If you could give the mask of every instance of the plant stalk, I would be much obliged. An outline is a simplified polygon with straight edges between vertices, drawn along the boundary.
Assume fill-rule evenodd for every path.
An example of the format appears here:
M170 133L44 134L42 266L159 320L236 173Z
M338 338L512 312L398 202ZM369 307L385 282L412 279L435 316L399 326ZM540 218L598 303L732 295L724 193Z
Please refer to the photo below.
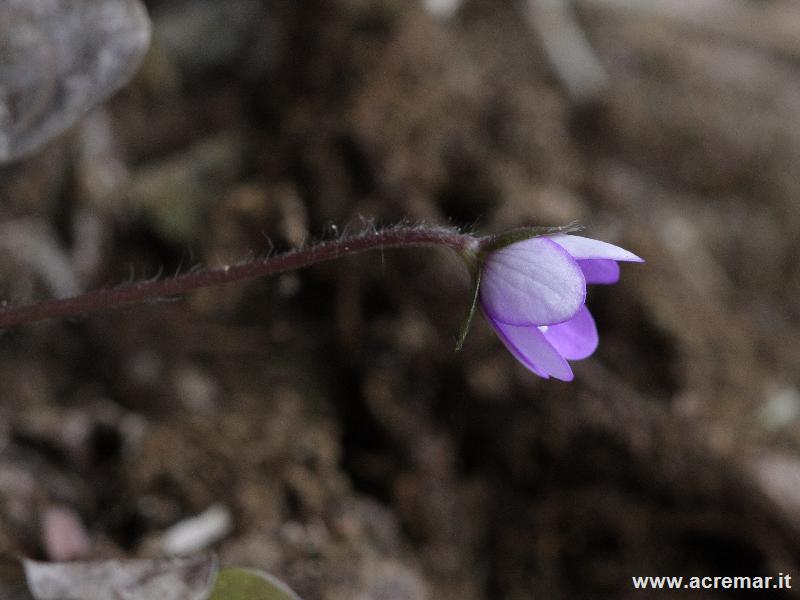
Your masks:
M309 246L266 258L216 268L195 270L172 278L131 283L117 287L97 290L71 297L47 300L25 305L0 307L0 329L43 320L81 315L135 303L183 294L196 289L280 273L301 268L370 250L412 247L449 247L464 257L473 255L480 244L476 237L449 228L426 226L399 226L377 231L370 231Z

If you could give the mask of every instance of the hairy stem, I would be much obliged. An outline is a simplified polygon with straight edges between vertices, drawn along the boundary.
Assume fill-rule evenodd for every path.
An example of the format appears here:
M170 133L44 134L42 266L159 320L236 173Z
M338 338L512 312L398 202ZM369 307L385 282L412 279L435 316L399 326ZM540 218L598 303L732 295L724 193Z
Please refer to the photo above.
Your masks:
M321 243L263 259L218 268L197 270L172 278L153 281L143 281L108 289L101 289L72 297L48 300L32 304L0 308L0 328L9 328L17 325L55 318L80 315L129 304L182 294L196 289L289 271L369 250L408 247L449 247L464 256L474 255L479 243L477 238L448 228L424 226L398 226L379 231L366 232Z

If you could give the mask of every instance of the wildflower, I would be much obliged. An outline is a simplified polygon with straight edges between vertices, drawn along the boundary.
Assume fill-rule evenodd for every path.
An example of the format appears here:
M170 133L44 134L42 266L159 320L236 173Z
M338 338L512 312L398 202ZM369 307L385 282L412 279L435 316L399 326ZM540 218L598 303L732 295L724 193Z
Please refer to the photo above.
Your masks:
M585 305L586 284L611 284L619 279L620 270L617 261L643 262L641 258L619 247L600 241L573 235L560 234L525 239L492 251L486 259L481 272L479 302L481 309L503 343L522 364L537 375L569 381L575 377L567 360L578 360L590 356L598 345L598 335L593 317Z

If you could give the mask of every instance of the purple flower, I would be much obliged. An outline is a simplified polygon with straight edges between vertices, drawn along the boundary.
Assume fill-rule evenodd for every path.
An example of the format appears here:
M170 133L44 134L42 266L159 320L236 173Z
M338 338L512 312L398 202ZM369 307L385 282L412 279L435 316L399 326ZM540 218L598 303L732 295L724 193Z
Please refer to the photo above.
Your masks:
M483 266L480 285L480 307L501 340L516 358L531 371L544 378L554 377L569 382L574 376L568 361L586 358L594 352L598 343L598 335L593 317L585 306L586 284L611 284L619 279L620 270L617 261L643 262L641 258L619 247L600 241L578 236L561 234L543 237L535 237L511 244L490 253Z

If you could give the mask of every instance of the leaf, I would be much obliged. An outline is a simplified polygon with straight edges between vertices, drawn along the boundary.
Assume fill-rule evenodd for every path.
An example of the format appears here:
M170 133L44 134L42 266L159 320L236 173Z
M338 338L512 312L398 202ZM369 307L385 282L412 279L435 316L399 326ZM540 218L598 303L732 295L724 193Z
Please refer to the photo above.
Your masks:
M101 103L128 81L141 63L150 41L150 22L141 0L49 0L45 3L26 0L1 0L0 5L0 163L12 161L34 153L49 141L64 132L95 106Z
M23 561L27 582L35 600L85 600L89 599L108 600L207 600L212 589L212 583L218 570L216 557L212 554L202 554L193 557L169 559L56 563L46 563L29 560Z
M291 589L279 580L268 574L256 570L240 568L226 568L220 572L214 587L213 593L209 600L302 600Z

